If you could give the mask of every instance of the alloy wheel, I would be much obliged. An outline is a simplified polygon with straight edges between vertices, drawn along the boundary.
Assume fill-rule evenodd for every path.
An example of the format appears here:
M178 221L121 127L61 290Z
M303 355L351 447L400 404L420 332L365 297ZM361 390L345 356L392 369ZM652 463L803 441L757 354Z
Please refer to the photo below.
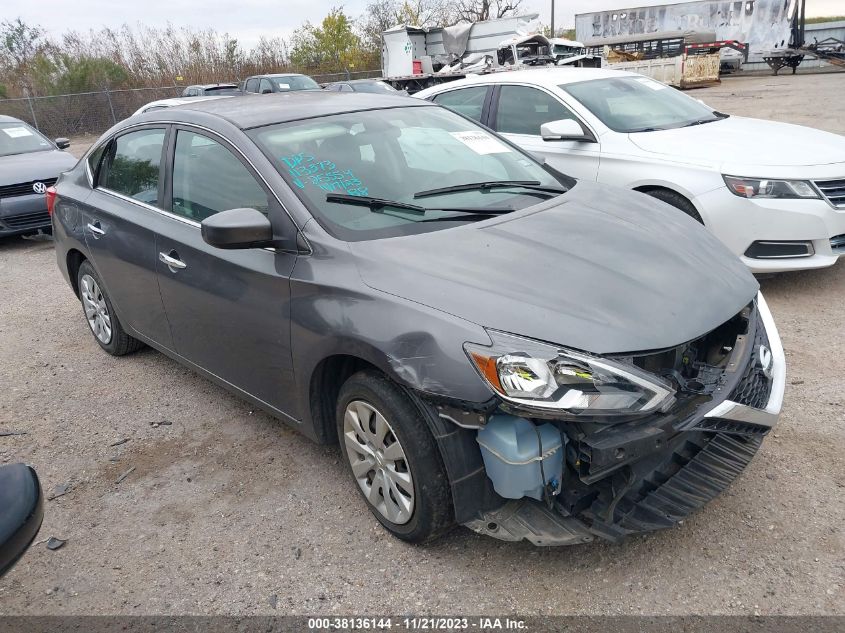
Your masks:
M85 274L80 281L80 288L84 311L90 327L96 338L104 345L108 345L112 338L112 328L111 317L103 294L97 282L91 275Z
M414 484L404 450L390 425L383 415L371 405L361 400L355 400L348 404L344 413L343 430L346 453L351 465L354 477L362 491L372 506L389 521L398 525L408 523L413 515L414 507Z

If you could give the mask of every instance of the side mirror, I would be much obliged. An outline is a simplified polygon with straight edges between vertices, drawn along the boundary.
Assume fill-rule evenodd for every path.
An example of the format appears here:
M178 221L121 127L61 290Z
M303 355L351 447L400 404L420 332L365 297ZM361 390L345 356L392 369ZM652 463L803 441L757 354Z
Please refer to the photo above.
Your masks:
M270 246L275 242L270 221L263 213L251 208L237 208L214 214L201 222L201 234L205 242L212 246L223 249L246 249Z
M33 541L41 526L43 518L43 497L38 477L33 469L23 464L14 464L0 467L0 577L11 568Z
M53 140L58 148L59 149L67 149L70 145L70 141L68 138L60 137Z
M586 134L579 123L572 119L564 119L549 122L541 125L541 136L544 141L574 141L595 142L595 139L590 135Z

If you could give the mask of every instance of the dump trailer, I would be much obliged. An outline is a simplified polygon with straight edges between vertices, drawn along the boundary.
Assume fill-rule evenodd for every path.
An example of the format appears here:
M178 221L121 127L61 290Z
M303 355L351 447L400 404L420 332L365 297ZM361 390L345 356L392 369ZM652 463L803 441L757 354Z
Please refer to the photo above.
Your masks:
M747 53L747 47L741 42L718 40L715 32L677 31L664 31L642 34L621 36L614 38L593 38L584 43L586 51L601 56L604 61L603 67L634 72L644 75L682 89L709 86L720 83L721 50L730 49L741 57Z
M590 65L592 58L582 53L565 57L555 55L552 51L552 42L538 31L538 13L438 28L429 28L401 25L382 32L382 78L394 87L413 93L436 84L463 78L470 74L480 74L559 64Z

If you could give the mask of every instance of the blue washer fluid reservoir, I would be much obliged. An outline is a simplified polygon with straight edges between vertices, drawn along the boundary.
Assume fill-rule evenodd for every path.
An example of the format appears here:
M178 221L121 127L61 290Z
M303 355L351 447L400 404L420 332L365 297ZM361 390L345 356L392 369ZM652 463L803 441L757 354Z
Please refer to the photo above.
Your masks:
M564 438L554 425L547 423L538 426L525 418L504 414L496 414L490 418L485 426L478 432L477 441L480 445L486 472L497 493L504 498L517 499L528 496L538 500L543 500L543 490L546 483L558 481L555 492L559 491L563 472ZM545 475L545 483L541 471L541 459L543 466L542 471ZM542 443L542 454L539 450Z

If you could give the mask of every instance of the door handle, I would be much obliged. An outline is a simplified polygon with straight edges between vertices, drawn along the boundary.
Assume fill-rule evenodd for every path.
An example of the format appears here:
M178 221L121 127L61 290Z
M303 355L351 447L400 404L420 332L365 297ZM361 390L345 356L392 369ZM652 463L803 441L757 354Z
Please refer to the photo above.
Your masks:
M99 225L99 221L95 221L94 223L88 223L87 228L95 239L99 239L99 237L105 235L105 231Z
M171 272L175 272L178 270L185 269L188 265L177 257L173 257L163 252L159 252L159 260L167 265Z

